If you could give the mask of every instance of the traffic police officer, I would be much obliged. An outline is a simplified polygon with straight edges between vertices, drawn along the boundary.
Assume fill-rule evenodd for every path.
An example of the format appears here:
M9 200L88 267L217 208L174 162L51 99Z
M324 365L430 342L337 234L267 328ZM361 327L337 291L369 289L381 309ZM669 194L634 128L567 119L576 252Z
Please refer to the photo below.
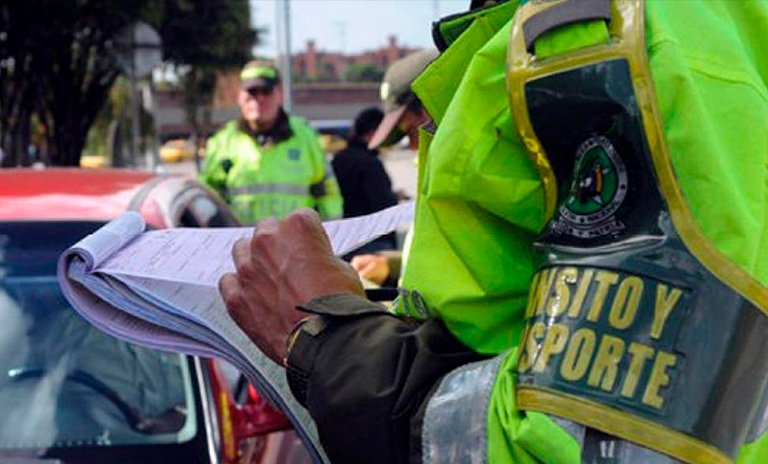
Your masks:
M282 218L298 208L314 208L324 220L342 216L342 201L338 185L328 164L315 132L302 119L288 115L283 108L283 95L277 70L272 66L262 62L255 61L247 64L240 74L241 85L238 94L238 103L242 118L228 123L208 141L206 163L200 179L220 193L227 201L243 224L252 224L268 217Z
M286 357L291 387L316 420L323 444L333 462L711 464L760 464L768 459L768 397L766 393L768 337L768 170L768 66L762 49L768 27L768 6L765 2L630 0L535 0L494 4L436 25L445 52L413 85L438 127L420 164L419 193L412 250L397 310L411 317L403 320L365 300L344 269L326 257L315 218L304 213L293 215L270 230L271 261L290 269L279 257L300 248L288 262L297 267L305 256L315 264L295 276L280 274L284 281L314 282L279 305L258 304L276 300L244 274L224 276L220 288L231 313L256 343ZM235 246L236 262L275 272L259 255L263 239ZM315 315L301 321L281 349L274 334L305 316L294 304Z

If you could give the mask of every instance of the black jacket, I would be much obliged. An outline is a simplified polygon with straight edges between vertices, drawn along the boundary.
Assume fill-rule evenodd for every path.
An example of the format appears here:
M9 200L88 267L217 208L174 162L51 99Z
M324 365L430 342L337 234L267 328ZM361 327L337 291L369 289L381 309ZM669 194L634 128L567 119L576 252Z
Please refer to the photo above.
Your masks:
M379 158L377 150L368 150L364 142L353 138L348 142L348 147L335 155L332 164L344 201L343 213L345 218L365 215L373 213L397 204L397 199L392 189L392 184L389 176ZM394 249L396 245L394 234L390 234L377 240L359 252L371 252L383 249Z
M353 139L349 141L348 147L336 154L332 162L334 172L338 181L344 201L344 217L353 217L369 214L397 204L397 199L392 190L391 180L378 156L378 152L374 150L368 150L363 142Z

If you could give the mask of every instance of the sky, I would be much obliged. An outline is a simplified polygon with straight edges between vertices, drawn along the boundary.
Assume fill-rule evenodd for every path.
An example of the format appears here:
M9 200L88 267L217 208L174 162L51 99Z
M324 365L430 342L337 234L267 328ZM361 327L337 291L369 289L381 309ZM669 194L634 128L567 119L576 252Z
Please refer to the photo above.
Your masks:
M400 45L419 48L432 47L431 24L438 16L444 16L467 10L470 0L289 0L292 27L291 42L292 52L305 50L307 40L314 39L318 50L336 52L355 53L366 50L372 50L386 45L390 34L397 35ZM257 56L272 57L276 55L277 36L276 9L283 11L283 0L251 0L252 21L256 27L267 28L262 37L262 43L255 48Z

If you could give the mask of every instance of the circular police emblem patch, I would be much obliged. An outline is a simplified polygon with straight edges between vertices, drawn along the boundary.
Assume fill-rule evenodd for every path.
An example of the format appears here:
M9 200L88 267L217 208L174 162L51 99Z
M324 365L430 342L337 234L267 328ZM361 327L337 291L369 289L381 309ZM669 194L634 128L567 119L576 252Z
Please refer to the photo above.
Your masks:
M299 149L292 148L287 151L287 156L289 160L294 161L298 161L300 157L301 153Z
M554 225L556 230L580 238L593 238L609 234L624 229L623 225L614 215L626 197L628 186L628 178L625 165L608 138L601 136L594 136L582 143L577 150L576 154L574 174L569 196L559 210L559 217Z

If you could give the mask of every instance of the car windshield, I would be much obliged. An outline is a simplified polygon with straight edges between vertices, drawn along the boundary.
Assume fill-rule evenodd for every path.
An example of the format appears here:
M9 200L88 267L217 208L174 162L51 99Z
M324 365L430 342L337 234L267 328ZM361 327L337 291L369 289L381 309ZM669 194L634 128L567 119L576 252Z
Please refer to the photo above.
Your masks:
M0 449L58 448L176 443L191 439L196 433L191 377L185 357L144 348L120 341L100 332L85 321L73 310L61 293L55 277L56 259L64 248L96 229L100 223L0 222L0 365Z

